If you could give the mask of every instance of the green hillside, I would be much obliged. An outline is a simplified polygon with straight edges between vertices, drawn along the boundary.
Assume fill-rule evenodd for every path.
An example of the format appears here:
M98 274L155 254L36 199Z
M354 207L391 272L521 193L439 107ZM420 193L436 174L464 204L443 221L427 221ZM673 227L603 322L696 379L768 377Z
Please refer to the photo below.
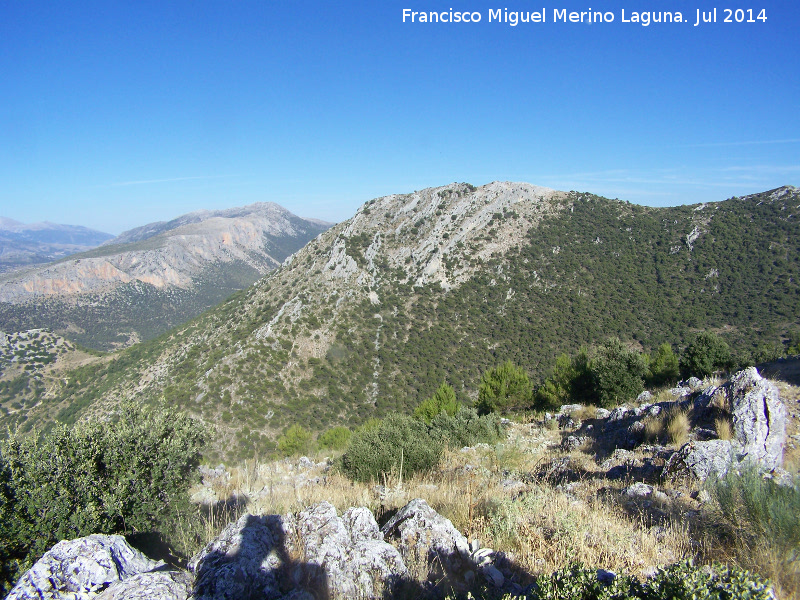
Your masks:
M481 372L507 359L523 366L537 382L547 375L558 355L615 335L650 352L665 341L679 348L691 333L709 328L721 334L745 361L779 354L790 334L800 330L799 250L796 211L800 194L794 187L698 206L648 208L577 192L520 200L528 192L507 184L477 188L462 184L368 202L354 218L329 230L297 254L293 261L184 327L122 352L111 363L83 368L26 414L26 425L56 419L70 422L87 411L102 412L124 397L179 407L217 426L216 456L251 455L254 447L269 451L277 434L294 423L319 432L339 423L351 426L393 410L409 410L447 380L462 400L474 399ZM418 282L434 267L447 284ZM502 252L489 252L498 241L520 239ZM397 209L399 205L416 207L406 215Z

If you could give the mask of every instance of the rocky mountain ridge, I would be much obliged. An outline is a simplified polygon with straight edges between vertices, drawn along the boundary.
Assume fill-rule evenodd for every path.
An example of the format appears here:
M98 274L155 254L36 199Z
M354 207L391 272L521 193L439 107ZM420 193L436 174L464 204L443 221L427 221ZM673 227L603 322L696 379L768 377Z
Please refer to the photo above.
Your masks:
M260 203L245 207L216 211L202 211L185 215L167 223L156 223L126 232L96 249L55 263L9 274L0 278L0 327L7 330L46 326L76 338L87 345L104 348L109 346L91 338L115 338L126 333L130 341L146 339L202 311L236 290L245 287L280 264L286 257L330 225L322 222L302 219L273 203ZM150 332L132 318L130 304L138 302L145 314L139 315L142 320L155 317L164 323ZM105 321L106 334L80 335L97 327L97 320ZM87 308L90 315L81 317Z
M270 447L277 435L293 423L319 432L335 424L357 425L370 417L412 408L447 380L463 402L473 400L482 371L508 359L522 366L536 379L547 375L558 354L617 335L648 351L666 341L678 345L696 330L714 327L742 349L781 344L800 309L798 297L800 237L794 212L800 203L798 189L789 187L728 201L670 208L648 208L577 192L559 192L522 183L497 182L479 187L459 183L365 202L353 218L333 227L285 260L282 266L221 306L150 344L144 344L72 379L81 383L60 387L29 413L30 418L73 418L88 411L102 414L121 398L179 406L219 428L220 458L235 448Z

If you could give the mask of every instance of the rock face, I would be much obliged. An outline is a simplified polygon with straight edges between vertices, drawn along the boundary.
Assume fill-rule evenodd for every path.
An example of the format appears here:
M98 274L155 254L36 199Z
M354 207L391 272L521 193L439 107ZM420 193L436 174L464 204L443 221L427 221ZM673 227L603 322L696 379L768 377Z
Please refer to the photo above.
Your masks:
M249 598L257 590L259 599L283 599L304 590L314 596L376 598L400 585L409 573L398 550L385 542L371 512L365 508L351 508L340 517L331 503L323 502L295 515L258 517L246 515L227 527L219 537L201 551L191 562L190 568L196 575L193 599L200 600Z
M754 366L734 375L731 381L733 427L734 435L742 446L743 458L754 461L767 470L772 470L782 465L785 440L786 418L786 409L779 397L778 390L772 383L761 377Z
M697 412L707 411L714 403L730 404L732 417L734 440L713 440L688 442L670 459L665 468L665 473L676 473L684 470L702 481L711 475L723 476L732 465L748 463L756 465L759 470L769 472L779 468L782 464L786 432L786 409L775 386L760 375L754 366L734 374L728 383L718 388L713 386L702 391L693 404Z
M437 513L423 499L415 499L400 510L383 526L382 531L385 536L397 538L399 548L404 557L423 561L432 566L441 565L444 570L443 574L451 575L463 571L468 565L470 550L467 539L454 527L450 521Z
M123 581L142 573L147 573L163 566L163 562L153 561L129 546L123 537L115 535L92 535L70 541L61 541L48 551L19 581L5 600L80 600L93 598L111 584ZM172 595L162 598L179 600L179 596ZM108 596L115 599L122 596Z
M192 559L188 571L166 571L162 562L153 561L129 547L122 537L97 535L57 544L23 577L7 598L11 600L218 600L292 600L328 598L351 598L424 597L445 579L449 589L465 588L481 577L484 582L500 590L514 590L507 557L473 541L472 548L451 522L437 513L421 498L403 506L381 530L369 508L350 508L339 517L334 506L324 501L296 514L255 516L247 514L231 524Z

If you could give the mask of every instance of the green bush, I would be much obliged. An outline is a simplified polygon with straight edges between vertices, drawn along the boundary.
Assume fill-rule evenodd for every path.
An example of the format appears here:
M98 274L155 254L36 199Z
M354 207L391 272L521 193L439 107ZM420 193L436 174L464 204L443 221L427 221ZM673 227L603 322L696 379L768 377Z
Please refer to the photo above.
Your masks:
M649 367L649 373L647 377L648 384L655 386L662 386L676 381L680 375L679 362L677 355L674 353L670 344L665 343L660 345L655 356L651 361Z
M483 374L479 386L478 401L476 406L480 414L487 414L491 412L502 412L511 409L524 407L530 404L532 393L532 385L526 372L520 367L516 367L511 361L507 361L503 364L490 369Z
M553 372L534 393L534 407L540 410L555 409L570 402L585 402L587 398L592 397L592 383L589 365L588 349L582 346L577 355L570 358L567 354L563 354L558 357Z
M737 472L730 471L722 479L710 479L707 484L719 510L722 520L728 527L729 531L739 539L741 546L746 548L767 547L774 549L783 560L790 562L798 560L798 540L800 540L800 478L796 477L794 486L781 486L769 479L765 479L754 465L746 465Z
M643 356L639 353L626 347L618 338L611 338L598 348L596 356L592 359L589 366L593 384L593 398L598 406L607 407L612 406L636 397L643 389L644 384L643 378L647 371L647 367Z
M539 577L536 582L535 591L526 597L532 600L693 600L701 599L718 600L765 600L773 598L769 582L745 570L719 565L708 567L697 567L690 561L684 561L659 570L655 576L641 583L637 578L624 575L617 576L609 583L598 582L597 571L575 564L551 574Z
M443 382L433 396L422 402L414 411L414 416L423 420L429 424L438 415L443 412L451 416L455 415L461 407L456 398L455 392L451 386Z
M341 467L346 476L357 481L381 480L382 475L399 475L402 460L402 476L432 469L439 463L443 449L442 443L430 435L428 426L420 420L402 414L391 414L383 420L378 428L362 429L354 434L342 459Z
M724 371L732 368L734 362L730 348L726 342L714 332L705 331L697 334L686 347L681 357L681 371L686 376L708 377L717 371Z
M461 408L454 416L444 413L439 414L432 420L430 434L434 439L441 440L449 447L461 448L467 446L472 446L478 443L494 443L502 437L503 433L498 417L492 414L479 416L475 409L467 408Z
M319 436L317 442L320 447L333 450L344 450L347 446L352 435L352 433L348 428L341 426L337 426L328 430Z
M174 533L175 517L188 508L187 490L193 484L205 435L200 425L187 417L169 410L158 410L127 404L121 408L115 421L81 424L70 427L59 425L42 437L10 435L0 446L0 537L4 542L1 554L6 592L14 576L26 569L57 541L98 533L122 533L159 531L169 536Z
M309 453L312 448L313 437L311 433L298 425L292 425L286 431L277 441L278 450L285 456L292 456Z

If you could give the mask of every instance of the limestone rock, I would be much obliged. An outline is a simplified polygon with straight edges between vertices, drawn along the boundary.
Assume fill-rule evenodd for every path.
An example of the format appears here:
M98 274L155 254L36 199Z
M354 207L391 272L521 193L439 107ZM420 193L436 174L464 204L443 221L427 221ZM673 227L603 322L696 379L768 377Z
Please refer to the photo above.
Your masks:
M232 599L256 597L268 600L288 600L304 593L314 596L376 598L400 585L409 574L398 550L385 542L371 512L365 508L351 508L340 518L331 503L321 502L295 515L258 517L246 515L227 527L220 536L205 548L192 561L189 568L197 574L193 600Z
M670 458L664 468L664 475L675 474L685 472L702 481L713 475L720 477L727 472L736 456L738 444L728 440L710 440L699 442L689 442L685 444Z
M434 570L441 565L447 575L455 575L469 566L470 551L467 539L454 527L450 521L437 513L422 499L414 499L400 510L385 524L381 530L385 538L394 537L399 539L398 547L405 560L426 560L430 568Z
M171 571L156 571L138 574L123 580L114 583L98 596L96 600L188 600L192 590L192 578L188 573Z
M761 377L755 367L751 367L734 375L731 380L733 425L734 435L741 444L745 459L753 461L765 470L770 471L782 465L786 423L786 409L779 397L778 390L772 383Z
M61 541L44 554L28 572L24 574L5 600L81 600L93 598L111 584L163 566L163 562L151 560L130 546L122 536L97 534L69 541Z

